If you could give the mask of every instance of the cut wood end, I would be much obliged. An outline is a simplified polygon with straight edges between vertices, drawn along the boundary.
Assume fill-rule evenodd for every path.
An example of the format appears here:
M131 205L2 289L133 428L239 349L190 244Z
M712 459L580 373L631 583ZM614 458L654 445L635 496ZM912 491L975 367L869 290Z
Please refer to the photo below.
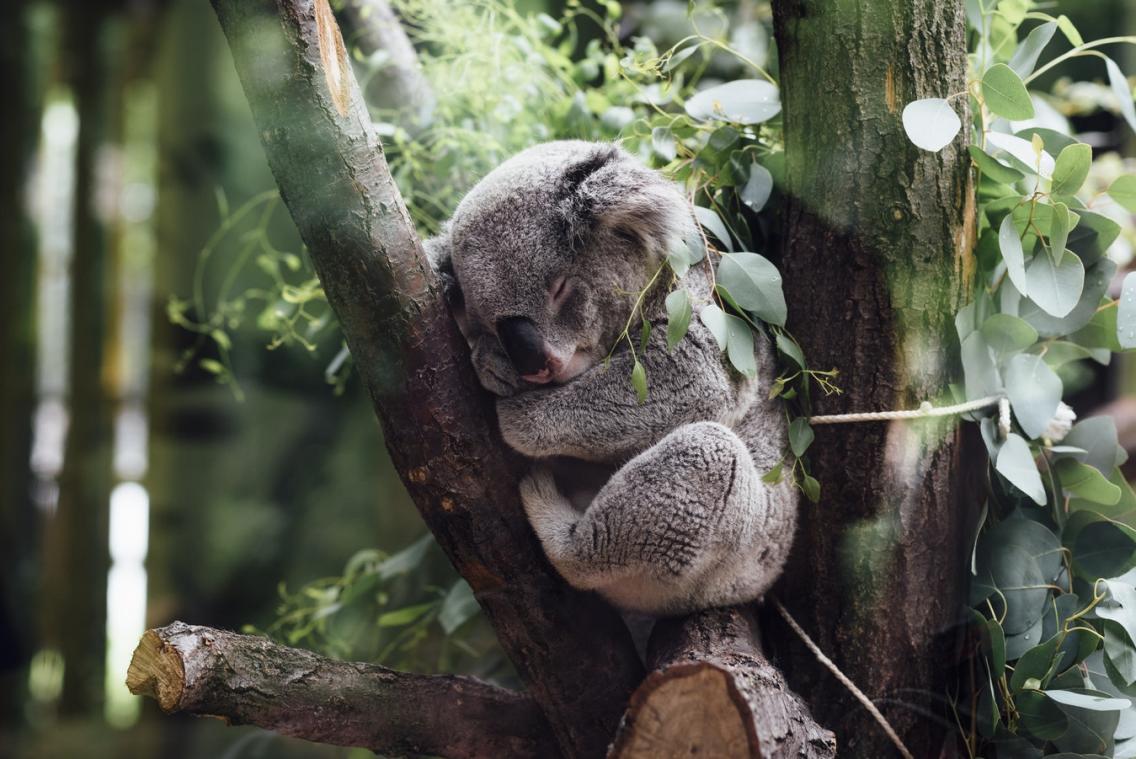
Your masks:
M133 654L128 670L126 684L132 694L153 697L165 712L173 712L178 708L185 686L185 675L183 663L176 649L164 642L156 630L151 629L145 632Z
M745 721L753 718L743 713L726 673L711 664L699 664L675 667L653 674L634 695L624 724L610 755L614 759L666 759L695 756L710 757L762 757L756 737Z

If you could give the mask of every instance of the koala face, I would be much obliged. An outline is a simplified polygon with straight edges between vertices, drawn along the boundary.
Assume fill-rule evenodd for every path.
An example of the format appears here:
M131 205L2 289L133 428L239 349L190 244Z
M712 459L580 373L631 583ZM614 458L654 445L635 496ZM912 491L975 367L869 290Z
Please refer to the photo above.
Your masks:
M626 324L635 297L661 263L672 240L693 225L686 202L676 187L613 145L572 141L543 144L522 152L491 172L461 202L441 242L431 241L431 257L448 254L461 303L459 318L484 384L499 395L507 385L566 383L607 356Z

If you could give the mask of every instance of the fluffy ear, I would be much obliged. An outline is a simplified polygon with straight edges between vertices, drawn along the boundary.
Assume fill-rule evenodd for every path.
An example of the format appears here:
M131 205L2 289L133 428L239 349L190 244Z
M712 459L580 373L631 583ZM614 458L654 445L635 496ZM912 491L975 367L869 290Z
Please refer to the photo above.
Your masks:
M583 243L605 232L635 243L653 255L665 255L673 240L686 236L693 224L692 213L686 200L677 187L658 172L647 168L623 150L611 145L597 145L595 151L588 157L572 165L564 174L564 188L560 208L574 243Z
M461 333L469 341L470 335L463 294L453 268L450 232L448 222L436 236L424 241L424 248L431 265L442 283L443 293Z
M463 300L461 291L453 269L451 241L449 228L448 224L442 228L437 236L425 240L423 244L426 255L432 267L441 280L445 297L451 306L460 305Z

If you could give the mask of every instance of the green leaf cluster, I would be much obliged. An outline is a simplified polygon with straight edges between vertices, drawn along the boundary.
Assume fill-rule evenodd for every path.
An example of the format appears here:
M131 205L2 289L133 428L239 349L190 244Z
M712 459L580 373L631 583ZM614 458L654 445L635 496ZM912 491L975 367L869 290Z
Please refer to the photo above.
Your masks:
M969 97L973 138L969 152L977 182L977 203L974 294L955 319L965 382L958 392L969 400L1004 396L1010 406L1007 420L995 409L976 415L989 458L989 487L972 556L970 597L975 660L970 694L955 701L955 716L971 757L1136 756L1136 590L1136 496L1118 468L1125 458L1111 418L1091 418L1075 423L1061 400L1076 367L1087 360L1107 365L1114 351L1136 347L1136 281L1127 279L1120 300L1110 299L1105 291L1117 268L1106 254L1120 232L1119 224L1093 208L1097 196L1085 185L1093 172L1094 150L1074 136L1033 123L1046 96L1029 89L1039 75L1074 57L1100 57L1123 118L1136 130L1131 90L1116 64L1097 49L1107 43L1136 43L1136 37L1085 42L1067 17L1051 17L1031 0L969 0L968 13L974 44L968 90L909 103L903 114L903 128L916 147L937 152L951 144L963 126L954 108ZM1136 208L1136 176L1124 175L1112 183L1106 194L1126 209ZM1073 48L1040 64L1058 31Z

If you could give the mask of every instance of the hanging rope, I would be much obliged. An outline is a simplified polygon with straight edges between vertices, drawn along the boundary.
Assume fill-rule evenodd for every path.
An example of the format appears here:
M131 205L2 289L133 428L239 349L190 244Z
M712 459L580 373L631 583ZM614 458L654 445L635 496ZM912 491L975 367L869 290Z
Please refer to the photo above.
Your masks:
M772 603L785 621L822 665L860 702L888 736L904 759L914 759L912 753L908 750L895 730L866 694L861 691L820 649L776 597L769 597Z

